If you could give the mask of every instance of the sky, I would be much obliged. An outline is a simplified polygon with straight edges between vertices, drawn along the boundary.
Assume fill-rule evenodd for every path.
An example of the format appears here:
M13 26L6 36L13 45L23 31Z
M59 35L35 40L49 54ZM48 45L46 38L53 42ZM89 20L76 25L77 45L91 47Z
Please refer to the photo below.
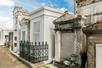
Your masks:
M0 0L0 28L7 29L12 29L13 27L13 10L15 6L23 7L25 9L30 12L31 12L36 9L42 6L48 6L53 8L62 10L63 11L67 11L74 12L74 1L72 0Z

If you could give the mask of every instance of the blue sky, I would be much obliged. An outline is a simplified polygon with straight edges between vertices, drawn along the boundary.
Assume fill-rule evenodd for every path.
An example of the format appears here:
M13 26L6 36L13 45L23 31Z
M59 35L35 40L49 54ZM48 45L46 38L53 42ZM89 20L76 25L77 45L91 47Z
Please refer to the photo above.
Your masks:
M36 9L42 6L48 6L54 8L59 9L63 11L67 11L65 10L73 12L74 10L74 4L73 0L0 0L0 27L11 29L13 25L13 19L12 12L14 7L17 6L23 7L25 9L30 12L31 12Z

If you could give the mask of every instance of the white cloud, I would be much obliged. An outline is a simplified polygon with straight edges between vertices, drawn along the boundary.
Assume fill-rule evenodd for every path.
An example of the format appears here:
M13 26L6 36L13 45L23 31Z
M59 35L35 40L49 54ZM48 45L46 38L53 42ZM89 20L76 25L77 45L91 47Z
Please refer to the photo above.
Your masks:
M74 4L74 0L69 0L69 4L72 5Z
M7 29L12 29L13 25L13 18L8 16L5 16L0 14L0 28Z
M53 5L51 0L48 0L49 5L52 7L54 7L54 5Z
M9 7L14 6L14 2L11 0L0 0L0 5L5 6L11 6Z
M64 2L66 2L70 4L73 4L74 2L74 0L64 0Z
M45 3L41 3L41 6L45 6L46 4Z
M14 6L14 1L12 0L0 0L0 6L5 6L9 7L8 11L5 11L1 9L0 14L0 28L7 29L12 29L13 25L13 24L12 11L11 13L12 8L10 7Z
M65 8L60 8L61 11L67 11L69 9Z

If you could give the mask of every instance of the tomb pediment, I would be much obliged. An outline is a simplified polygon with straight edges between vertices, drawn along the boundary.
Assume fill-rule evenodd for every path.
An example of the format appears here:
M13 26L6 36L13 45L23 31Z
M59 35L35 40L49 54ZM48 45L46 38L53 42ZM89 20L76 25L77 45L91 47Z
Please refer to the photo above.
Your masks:
M81 27L81 25L79 21L81 20L81 16L77 16L77 17L71 14L64 14L64 15L58 18L54 21L55 26L55 30L66 31L71 31L69 30L73 31L73 30Z
M60 22L64 22L63 23L68 20L70 20L76 17L72 14L70 13L66 13L64 14L55 20L54 19L54 24L60 24Z
M21 7L15 7L13 11L14 16L22 15L26 16L30 16L30 13Z
M98 34L102 33L102 22L99 22L95 23L86 27L83 28L83 32L85 32L87 34L96 34L100 33Z
M30 20L25 18L23 18L20 22L21 27L22 25L26 25L30 23Z

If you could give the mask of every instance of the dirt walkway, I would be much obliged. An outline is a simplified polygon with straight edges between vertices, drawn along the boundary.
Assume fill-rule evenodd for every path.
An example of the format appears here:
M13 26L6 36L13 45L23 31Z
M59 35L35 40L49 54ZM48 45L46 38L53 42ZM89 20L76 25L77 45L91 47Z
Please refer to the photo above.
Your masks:
M18 60L13 56L11 55L8 49L4 47L0 47L0 68L29 68L27 66Z

